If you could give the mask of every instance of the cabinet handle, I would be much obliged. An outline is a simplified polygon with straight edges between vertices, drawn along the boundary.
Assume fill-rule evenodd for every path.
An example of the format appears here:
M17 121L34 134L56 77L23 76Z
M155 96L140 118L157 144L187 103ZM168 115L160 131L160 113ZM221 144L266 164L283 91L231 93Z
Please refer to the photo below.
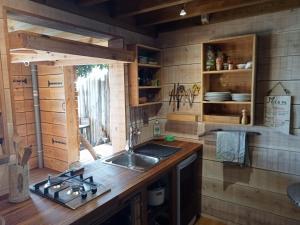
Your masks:
M53 137L52 140L52 144L57 144L55 143L60 144L66 145L66 142L58 140L55 140Z
M18 83L18 84L22 83L27 84L27 78L23 78L25 79L15 79L14 78L13 83Z
M62 106L62 109L65 113L66 109L66 103L64 101L61 106Z
M54 87L52 86L57 87L62 87L63 86L63 82L59 81L61 82L51 82L49 79L48 81L48 87Z

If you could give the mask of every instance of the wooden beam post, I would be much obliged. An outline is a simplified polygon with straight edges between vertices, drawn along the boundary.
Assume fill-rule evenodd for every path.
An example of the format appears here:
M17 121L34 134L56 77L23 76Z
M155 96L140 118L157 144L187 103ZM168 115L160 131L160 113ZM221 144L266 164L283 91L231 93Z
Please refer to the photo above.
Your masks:
M12 113L13 115L13 110L11 102L11 97L12 91L11 91L10 72L10 60L8 40L7 16L5 9L4 11L2 4L0 5L0 50L1 56L0 54L1 59L0 70L0 91L1 113L1 118L3 122L3 127L0 129L3 129L4 143L2 144L5 155L6 154L12 153L13 146L12 139L14 132L14 123Z
M110 98L110 133L113 147L113 151L115 152L123 150L126 144L127 129L126 114L126 107L129 102L126 102L125 89L125 71L124 64L109 64L109 76ZM121 39L117 39L115 40L109 41L109 47L120 48L124 48L124 41Z

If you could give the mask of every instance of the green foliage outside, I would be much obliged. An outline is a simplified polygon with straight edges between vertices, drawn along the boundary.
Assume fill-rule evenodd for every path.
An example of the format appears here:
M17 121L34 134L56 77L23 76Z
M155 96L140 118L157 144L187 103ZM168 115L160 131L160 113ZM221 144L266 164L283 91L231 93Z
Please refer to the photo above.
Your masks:
M108 68L108 65L104 64L100 64L96 65L80 65L76 66L76 73L78 77L87 77L88 74L91 73L92 69L97 67L101 69Z

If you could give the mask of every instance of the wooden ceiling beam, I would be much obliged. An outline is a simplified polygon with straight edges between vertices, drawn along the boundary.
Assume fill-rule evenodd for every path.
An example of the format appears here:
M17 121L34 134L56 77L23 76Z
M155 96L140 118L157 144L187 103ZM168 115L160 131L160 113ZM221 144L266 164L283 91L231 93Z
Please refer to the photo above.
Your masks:
M153 11L166 8L173 6L180 5L193 1L194 0L141 0L133 0L129 1L119 0L115 0L114 9L114 16L119 17L133 16L136 15Z
M133 52L121 49L115 49L96 45L74 41L43 35L27 32L21 31L15 32L9 33L9 46L11 50L15 52L18 50L31 50L48 51L54 53L60 53L68 55L72 55L111 60L125 62L134 62L134 54ZM42 60L45 61L45 59Z
M293 9L300 8L300 0L288 0L290 1L282 0L276 0L268 2L262 4L234 9L222 12L213 13L210 15L209 24L213 24L217 23L224 22L236 19L244 18L261 15L280 11ZM202 25L201 21L201 17L193 17L193 18L159 25L158 28L158 32L165 32L172 31L189 27Z
M137 16L137 24L142 27L146 27L169 22L173 21L182 20L206 14L214 13L233 9L260 4L271 0L217 0L213 1L205 0L196 0L186 4L185 7L187 14L186 16L180 16L179 14L181 7L177 6L167 8L150 13L145 14Z
M84 65L105 64L109 64L120 63L115 61L111 60L96 58L86 57L82 56L70 55L59 53L43 51L37 51L34 53L27 52L29 53L27 55L22 49L21 53L20 51L11 51L10 55L11 63L21 63L28 62L37 64L39 63L43 63L47 62L48 64L64 66L77 65Z
M95 5L103 3L108 1L110 0L79 0L79 5L82 6L86 6L86 7Z

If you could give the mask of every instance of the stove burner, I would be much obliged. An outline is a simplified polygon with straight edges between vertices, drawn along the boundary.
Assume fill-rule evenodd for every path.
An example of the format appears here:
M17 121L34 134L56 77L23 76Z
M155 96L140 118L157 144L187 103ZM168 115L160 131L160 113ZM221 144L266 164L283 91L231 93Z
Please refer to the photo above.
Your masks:
M34 184L30 186L30 191L47 198L53 201L61 204L72 209L75 209L85 204L89 201L111 190L107 187L105 185L96 183L91 175L84 178L84 169L82 168L80 169L67 171L56 176L49 175L48 178L40 182Z
M51 175L48 175L48 179L46 184L44 186L45 188L50 186L54 186L52 187L56 189L60 188L61 185L60 184L65 180L61 177L51 177Z
M79 192L82 187L82 185L79 185L75 184L71 186L72 192Z

